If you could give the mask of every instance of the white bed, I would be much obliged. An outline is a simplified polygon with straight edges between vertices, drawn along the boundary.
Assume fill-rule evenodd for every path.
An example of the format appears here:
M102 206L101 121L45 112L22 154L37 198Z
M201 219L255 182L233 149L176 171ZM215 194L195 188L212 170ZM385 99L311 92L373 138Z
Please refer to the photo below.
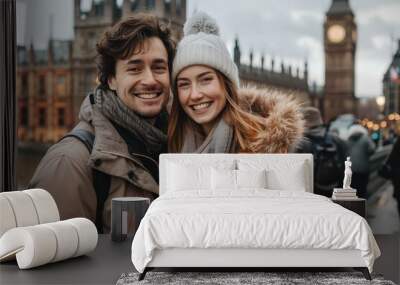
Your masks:
M372 270L374 261L381 254L366 220L322 196L312 194L313 184L313 170L312 156L308 154L162 154L160 158L160 197L153 202L142 221L134 238L132 246L132 261L136 269L142 273L140 280L148 270L155 267L347 267L360 268L368 279Z

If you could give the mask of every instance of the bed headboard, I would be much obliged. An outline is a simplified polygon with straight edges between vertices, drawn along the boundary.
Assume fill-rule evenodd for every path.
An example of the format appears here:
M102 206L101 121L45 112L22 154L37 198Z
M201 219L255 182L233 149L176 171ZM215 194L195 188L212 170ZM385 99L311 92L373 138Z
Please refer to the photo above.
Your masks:
M210 166L223 164L234 167L233 169L240 169L240 165L253 167L258 165L262 165L262 167L272 168L284 171L291 168L301 166L304 170L304 178L307 192L313 192L313 158L312 154L224 154L160 154L159 173L159 194L161 195L166 192L166 188L168 176L168 163L171 162L189 166L205 165Z

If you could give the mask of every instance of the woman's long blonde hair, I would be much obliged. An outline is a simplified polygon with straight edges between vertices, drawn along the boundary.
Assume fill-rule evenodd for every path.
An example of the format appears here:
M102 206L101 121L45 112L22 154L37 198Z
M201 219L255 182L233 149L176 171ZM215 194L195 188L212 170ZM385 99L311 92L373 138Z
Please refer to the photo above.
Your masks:
M225 91L227 102L220 115L225 120L227 124L234 128L234 144L236 148L235 152L260 152L260 146L251 143L252 141L256 141L259 133L263 131L265 128L262 117L252 114L249 106L240 105L238 90L234 84L224 75L219 71L214 69L217 75L219 81ZM168 127L168 144L169 152L175 153L181 151L185 137L185 131L189 128L195 128L197 132L201 130L200 125L194 122L185 112L180 104L177 93L177 88L176 83L173 87L174 93Z

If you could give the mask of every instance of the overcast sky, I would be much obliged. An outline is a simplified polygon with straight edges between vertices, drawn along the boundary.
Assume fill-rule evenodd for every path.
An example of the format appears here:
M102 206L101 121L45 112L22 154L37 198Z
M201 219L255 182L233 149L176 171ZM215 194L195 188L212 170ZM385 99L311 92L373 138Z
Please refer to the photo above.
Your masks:
M222 37L232 53L234 38L238 35L244 63L248 61L250 48L254 51L254 62L258 65L262 52L265 56L268 68L272 55L276 60L277 67L283 59L285 65L291 64L294 69L298 67L303 68L304 60L308 59L310 83L315 80L319 86L324 84L324 67L323 28L324 16L332 0L238 0L234 1L202 0L187 0L187 17L191 15L195 9L205 11L215 18L219 24ZM358 26L358 41L356 55L356 96L376 96L382 93L382 77L391 61L392 55L398 46L397 41L400 37L400 0L349 0L356 18L356 22ZM44 48L47 44L47 40L50 34L59 39L73 39L73 0L17 0L17 41L21 44L33 41L36 47Z

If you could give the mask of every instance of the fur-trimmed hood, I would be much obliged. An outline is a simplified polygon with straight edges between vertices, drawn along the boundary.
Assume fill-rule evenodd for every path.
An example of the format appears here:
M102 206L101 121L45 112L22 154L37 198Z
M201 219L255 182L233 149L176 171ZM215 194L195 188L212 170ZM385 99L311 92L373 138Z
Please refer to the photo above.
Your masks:
M293 151L303 138L304 128L304 121L301 109L301 103L290 94L284 93L280 91L268 89L246 88L239 89L240 106L245 110L259 116L263 117L265 121L265 129L257 136L257 140L249 143L258 145L257 149L262 149L267 153L284 153Z

